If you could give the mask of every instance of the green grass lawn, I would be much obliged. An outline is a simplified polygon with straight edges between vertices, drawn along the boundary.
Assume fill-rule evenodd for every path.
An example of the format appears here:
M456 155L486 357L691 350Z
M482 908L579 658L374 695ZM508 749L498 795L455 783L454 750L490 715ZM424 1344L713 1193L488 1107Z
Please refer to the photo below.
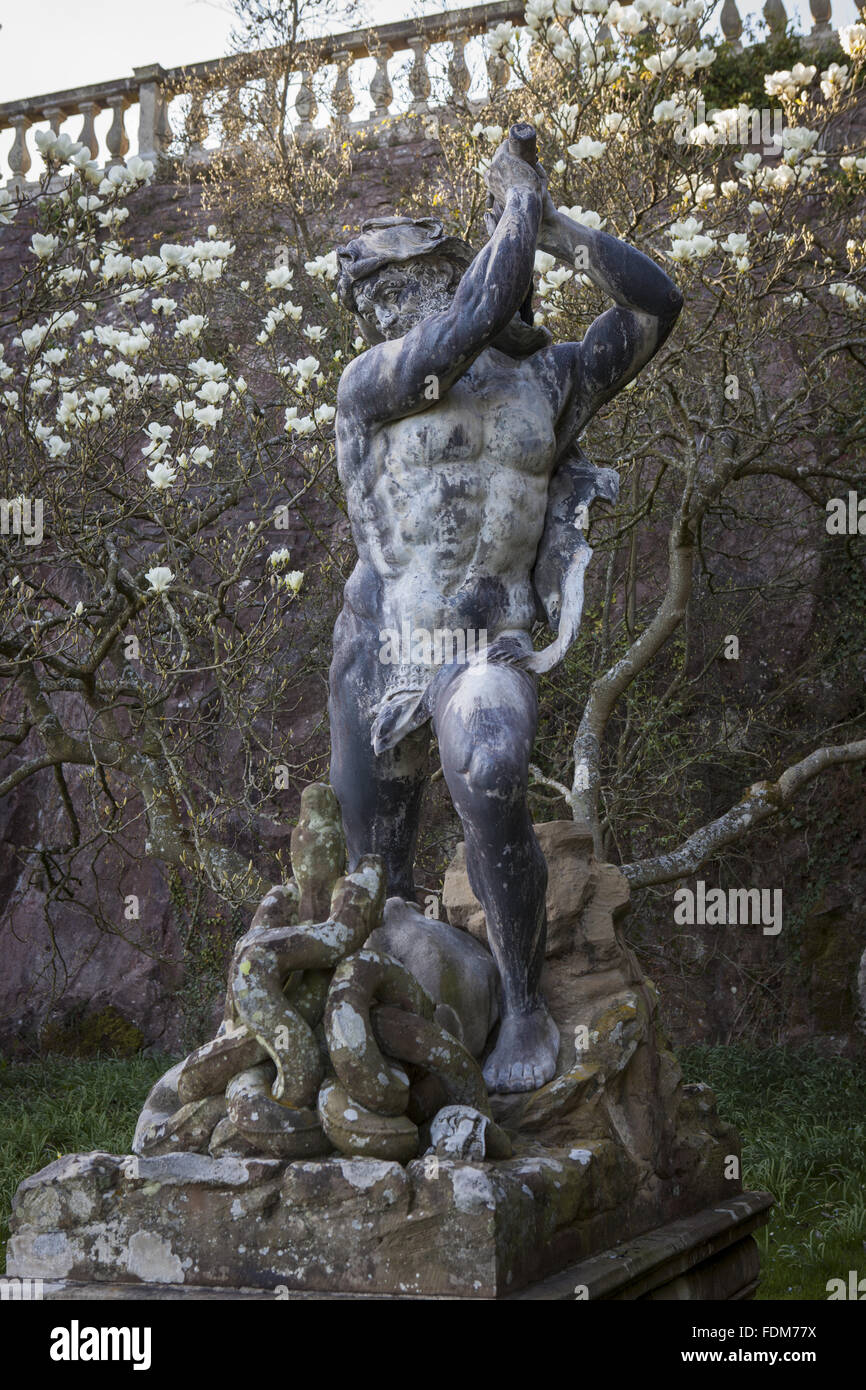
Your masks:
M8 1236L8 1218L14 1191L21 1180L64 1154L94 1150L128 1153L137 1118L148 1090L171 1064L171 1059L156 1057L81 1059L50 1057L25 1063L0 1062L0 1270L5 1269L5 1247Z
M777 1200L768 1225L756 1237L761 1250L762 1280L757 1299L827 1300L827 1280L847 1277L850 1269L866 1277L866 1070L860 1062L823 1057L811 1049L694 1046L679 1050L679 1056L687 1081L705 1080L716 1092L721 1117L738 1127L743 1143L743 1186L771 1192Z
M706 1081L716 1092L722 1117L737 1126L743 1138L744 1187L772 1192L778 1200L768 1227L758 1234L764 1269L759 1299L827 1299L826 1282L854 1270L866 1275L866 1070L856 1062L822 1057L812 1050L693 1046L679 1051L687 1081ZM8 1215L13 1193L20 1180L65 1153L96 1149L127 1153L140 1106L150 1086L171 1062L168 1058L73 1060L57 1057L21 1064L0 1062L0 1270L4 1264Z

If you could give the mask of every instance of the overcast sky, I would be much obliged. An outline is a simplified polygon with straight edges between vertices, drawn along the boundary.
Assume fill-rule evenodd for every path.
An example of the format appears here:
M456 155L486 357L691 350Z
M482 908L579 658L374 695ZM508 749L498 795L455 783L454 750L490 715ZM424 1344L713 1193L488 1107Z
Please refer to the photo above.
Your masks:
M131 74L133 67L158 62L167 67L217 57L225 53L232 20L227 0L30 0L0 0L0 102L60 90ZM374 23L403 18L422 7L411 0L367 0L366 9ZM851 23L857 17L854 0L833 0L833 22ZM740 0L740 14L756 13L761 6L753 0ZM808 0L799 0L800 17L808 12ZM443 7L429 0L422 8L434 11Z

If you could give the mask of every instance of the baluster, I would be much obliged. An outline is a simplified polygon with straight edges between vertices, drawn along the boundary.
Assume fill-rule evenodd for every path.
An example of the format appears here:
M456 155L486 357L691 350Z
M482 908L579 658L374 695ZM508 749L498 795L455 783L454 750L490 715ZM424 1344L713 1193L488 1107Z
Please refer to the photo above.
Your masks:
M788 19L783 0L766 0L763 9L764 17L772 36L783 36L787 27Z
M164 103L162 89L163 70L158 63L149 66L133 68L133 73L139 84L139 107L138 152L139 156L156 164L162 151L161 116Z
M106 104L114 113L111 125L108 132L106 142L110 157L107 163L106 168L123 162L123 156L129 151L129 142L125 127L124 114L129 102L126 96L111 97Z
M171 144L173 137L169 114L169 95L163 88L162 97L159 106L159 113L157 123L157 134L159 141L159 148L164 153L168 150Z
M315 119L318 109L318 105L313 87L311 74L309 70L303 69L300 75L300 86L296 96L294 109L298 118L297 137L299 141L307 141L313 137Z
M85 102L79 104L78 111L83 117L82 126L78 141L87 148L92 158L96 159L99 152L98 138L95 129L95 119L101 109L96 102Z
M331 102L334 109L335 124L341 127L348 126L356 103L355 95L351 85L349 74L355 58L352 53L344 50L335 54L333 60L337 67L337 75L331 95Z
M413 61L408 74L408 84L412 98L410 112L421 116L429 111L429 99L431 91L431 82L427 64L428 43L424 37L420 36L410 40L409 45L413 55Z
M61 107L54 106L44 108L43 112L43 116L49 123L51 129L56 138L60 133L60 127L64 120L66 115L65 110Z
M810 37L814 39L820 39L828 37L833 33L830 21L831 15L831 0L810 0L810 10L814 21Z
M220 117L223 134L223 151L235 153L241 148L243 131L246 124L246 119L241 100L242 86L228 88L220 110Z
M196 86L190 94L190 105L185 125L185 131L188 149L187 158L190 162L197 163L204 161L207 157L203 142L207 138L208 130L208 121L204 111L204 94L201 87Z
M739 52L742 48L741 37L743 29L742 21L737 7L736 0L725 0L720 15L720 24L724 38L734 50Z
M496 54L489 52L486 58L486 67L488 79L488 95L487 100L488 104L494 103L505 91L510 75L510 68L507 62Z
M466 106L466 94L471 84L471 76L465 58L465 48L467 41L467 35L465 30L457 30L452 39L452 55L448 69L448 73L453 99L458 106Z
M266 131L270 139L278 142L285 128L285 115L283 105L284 86L289 80L289 75L284 70L271 76L267 75L263 78L263 89L260 96L256 97L256 120Z
M370 82L369 91L373 106L371 117L372 121L380 121L386 118L393 99L393 89L388 72L388 61L392 55L392 50L386 44L377 49L374 55L376 62L376 68Z
M12 188L23 187L26 183L26 175L31 166L31 158L27 143L26 134L32 123L28 117L24 116L11 117L10 124L16 133L9 154L9 164L11 171L11 177L8 181L8 186Z

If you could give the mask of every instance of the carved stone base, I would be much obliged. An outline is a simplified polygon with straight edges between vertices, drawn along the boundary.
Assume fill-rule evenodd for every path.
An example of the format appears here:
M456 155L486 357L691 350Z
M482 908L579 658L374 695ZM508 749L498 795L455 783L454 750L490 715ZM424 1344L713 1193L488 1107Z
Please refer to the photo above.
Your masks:
M661 1269L669 1283L748 1236L771 1199L750 1194L654 1230L683 1205L677 1185L657 1183L629 1197L634 1175L623 1170L621 1152L607 1142L497 1162L472 1163L427 1157L405 1165L380 1160L335 1158L287 1163L264 1159L215 1159L191 1153L149 1158L98 1153L65 1157L23 1183L17 1195L7 1265L8 1275L106 1285L276 1290L336 1294L498 1299L527 1289L527 1296L575 1298L575 1284L587 1286L583 1297L652 1297L654 1272ZM622 1254L612 1263L610 1249L618 1240ZM642 1236L623 1246L622 1236Z
M660 1025L657 996L620 929L629 905L628 884L617 868L595 861L585 828L568 822L537 827L550 871L547 908L550 927L543 988L561 1037L556 1075L537 1091L487 1097L476 1058L497 1018L483 912L472 896L459 854L446 877L444 899L451 923L430 923L412 906L391 899L381 927L361 870L331 886L342 848L335 836L320 902L313 892L325 855L328 788L312 788L291 848L302 901L300 925L271 923L289 889L272 889L235 956L230 995L232 1028L169 1073L150 1093L129 1157L100 1153L66 1156L22 1183L14 1199L7 1273L122 1295L116 1290L222 1290L223 1296L490 1299L740 1298L751 1295L759 1272L752 1229L764 1219L772 1199L741 1192L738 1135L719 1116L710 1088L685 1082ZM296 1148L300 1115L316 1128L316 1111L253 1086L265 1047L295 1085L291 1051L271 1040L268 1007L278 1019L325 1008L322 979L328 991L322 1040L344 1088L328 1075L320 1090L316 1148ZM412 1076L391 1070L410 1089L415 1121L397 1115L384 1059L368 1071L369 1032L352 1028L366 1010L386 1053L411 1065ZM267 994L265 945L276 940L293 970L295 947L320 953L299 961L312 980L306 995L290 983ZM369 1010L361 987L369 970L398 984ZM384 1147L395 1123L409 1129L411 1141L398 1155ZM364 1119L374 1125L378 1151L357 1147ZM225 1121L245 1079L244 1106ZM405 1043L406 1027L417 1029L423 1048ZM431 1100L425 1089L431 1077L445 1091ZM371 1082L379 1110L363 1109Z

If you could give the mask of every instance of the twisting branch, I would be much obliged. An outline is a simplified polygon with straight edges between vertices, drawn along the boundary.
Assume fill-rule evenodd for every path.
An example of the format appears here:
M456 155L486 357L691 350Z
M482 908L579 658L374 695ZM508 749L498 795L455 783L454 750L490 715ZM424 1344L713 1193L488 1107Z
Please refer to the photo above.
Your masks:
M633 887L645 887L673 881L693 873L725 847L763 822L776 816L788 807L802 788L817 775L831 767L866 761L866 738L849 744L819 748L797 763L786 769L775 782L760 781L752 784L738 803L718 818L695 832L677 849L667 854L621 866L621 871Z
M694 541L683 508L672 528L669 543L669 578L664 598L651 623L630 646L622 658L596 679L591 688L574 744L575 773L570 801L576 819L585 819L591 826L597 854L602 850L597 804L600 775L600 751L605 729L618 699L673 634L682 621L691 592Z

